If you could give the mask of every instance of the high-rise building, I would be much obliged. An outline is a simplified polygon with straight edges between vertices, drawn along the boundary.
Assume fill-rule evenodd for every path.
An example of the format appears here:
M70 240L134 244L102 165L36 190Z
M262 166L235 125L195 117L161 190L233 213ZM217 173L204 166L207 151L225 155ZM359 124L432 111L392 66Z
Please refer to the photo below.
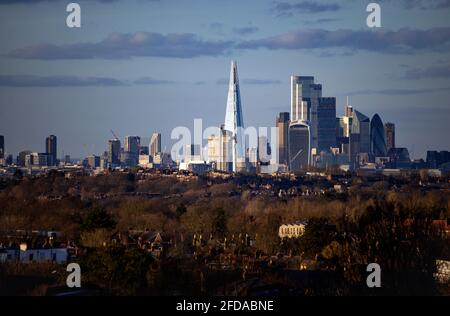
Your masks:
M269 142L267 136L259 136L258 139L258 150L257 154L258 162L262 165L269 165L270 163L271 154L271 150Z
M100 167L100 157L95 155L91 155L86 158L87 160L87 167L92 169L96 169L96 168Z
M221 159L221 149L220 136L212 135L211 134L208 138L207 148L208 156L208 160L210 163L214 163L216 164L216 168L218 168L218 164Z
M185 155L184 162L198 161L202 160L201 150L201 146L197 144L187 144L185 147Z
M0 135L0 159L3 159L5 155L5 147L4 136L2 135Z
M136 136L127 136L125 137L124 146L124 151L132 154L139 155L140 139L140 137Z
M234 142L232 138L232 133L224 129L224 125L221 125L220 130L220 158L218 162L218 167L217 165L218 170L226 172L233 172L233 159L232 154L233 146Z
M396 147L395 140L395 124L393 123L387 122L389 123L385 123L384 130L385 128L385 137L387 150L388 152L391 148L395 148Z
M288 135L290 119L290 116L288 112L281 112L277 118L276 122L278 141L278 155L279 163L288 166L288 154L289 156L288 147Z
M25 160L25 165L26 167L30 167L34 166L39 167L49 166L50 164L49 158L50 156L46 153L40 153L35 152L27 154L26 153Z
M48 162L46 162L50 165L56 165L57 163L57 138L55 135L51 135L46 138L46 153L48 156Z
M289 169L291 172L295 172L299 171L308 167L310 163L311 149L311 139L310 128L308 124L301 122L291 123L289 130L288 138L289 146Z
M149 145L150 155L153 156L161 152L161 134L159 133L153 133L151 137L150 143Z
M318 98L317 117L317 148L318 152L324 151L328 152L332 148L336 147L336 99L333 97L327 97L325 98Z
M244 169L245 167L245 144L244 125L242 112L242 108L239 84L237 68L237 63L232 60L231 65L230 76L227 101L226 113L225 117L224 130L230 133L232 142L231 145L231 166L233 172L239 171L238 164L242 167L242 162L244 159Z
M358 155L364 153L370 153L370 119L366 116L357 110L353 110L352 115L352 120L351 133L349 138L350 156L350 162L356 167Z
M384 126L380 117L377 113L372 118L370 125L370 135L371 153L376 157L386 157L387 152L386 148L385 133Z
M317 109L318 111L318 100L322 95L322 85L314 83L314 76L291 76L291 122L294 123L300 121L302 122L309 121L311 136L311 148L317 148L318 142L317 130L318 126Z
M120 159L121 143L119 139L113 139L108 141L108 162L112 165L119 165L120 163Z

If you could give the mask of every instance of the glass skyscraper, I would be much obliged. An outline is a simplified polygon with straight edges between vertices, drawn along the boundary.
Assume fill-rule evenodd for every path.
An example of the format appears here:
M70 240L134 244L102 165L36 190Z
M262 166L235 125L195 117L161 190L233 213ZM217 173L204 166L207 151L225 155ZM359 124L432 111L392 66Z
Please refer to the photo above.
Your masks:
M277 130L278 136L278 156L279 164L288 165L288 154L289 156L288 147L288 136L290 117L288 112L281 112L277 118L276 123Z
M375 114L372 119L370 125L370 133L371 153L376 157L385 157L387 153L386 147L385 134L384 126L378 114Z
M311 143L311 139L310 126L304 122L298 122L296 123L292 123L289 128L288 142L289 144L289 169L291 172L295 172L299 171L308 167L310 163Z
M51 135L46 138L46 152L48 161L48 165L56 165L57 161L57 138L55 135Z
M317 141L318 143L317 148L319 153L322 151L329 152L331 148L336 147L336 99L333 97L327 97L325 98L318 98L317 119Z
M232 144L231 152L232 170L234 173L243 167L245 170L245 141L243 117L238 76L237 67L237 63L232 60L231 65L229 85L225 119L224 130L231 134Z

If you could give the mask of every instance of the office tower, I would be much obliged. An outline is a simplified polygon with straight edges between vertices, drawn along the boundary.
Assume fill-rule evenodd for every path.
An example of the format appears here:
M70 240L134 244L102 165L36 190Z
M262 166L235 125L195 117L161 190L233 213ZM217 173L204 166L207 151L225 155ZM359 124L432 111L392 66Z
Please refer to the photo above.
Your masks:
M448 151L439 151L441 152L435 151L427 151L426 162L428 167L433 169L438 168L442 165L450 162L450 152Z
M388 152L391 148L395 148L396 147L395 142L395 124L393 123L388 123L390 122L386 123L384 127L385 129L385 137L387 150Z
M100 157L95 155L91 155L86 158L87 160L87 167L92 169L96 169L96 168L100 167Z
M43 153L31 152L33 153L26 154L25 157L25 166L28 167L35 166L39 167L48 166L50 162L49 159L53 159L47 153Z
M31 154L32 152L28 150L26 150L19 152L19 153L16 160L17 160L17 165L20 166L24 167L25 165L25 159L26 155Z
M185 146L185 155L184 162L198 161L202 160L201 150L201 146L197 144L189 144Z
M119 139L113 139L108 141L108 162L112 165L119 165L120 163L120 158L121 144Z
M260 165L269 165L270 163L271 154L271 150L269 142L267 136L259 136L258 139L258 145L257 158Z
M238 164L242 164L243 159L245 164L245 144L244 125L242 112L242 108L237 68L237 63L233 60L231 63L229 86L225 119L224 130L230 133L232 142L231 145L231 167L233 172L238 171Z
M216 163L216 168L218 168L218 164L221 159L221 149L220 136L212 135L208 137L207 146L208 156L208 160L211 164L212 162Z
M147 146L140 145L139 150L139 155L149 155L149 147Z
M376 157L385 157L387 153L386 147L385 134L384 126L380 117L377 113L372 118L370 125L370 133L371 153Z
M314 83L314 76L291 76L291 123L309 121L311 138L311 144L310 148L317 148L318 142L317 136L318 120L317 116L318 100L322 95L322 85Z
M233 172L233 157L232 153L234 142L232 137L232 133L226 130L223 123L220 128L220 158L218 162L218 170L226 172Z
M57 163L57 137L54 135L50 135L50 136L46 138L46 153L48 156L48 164L51 165L56 165Z
M288 112L281 112L277 118L276 122L278 142L278 154L279 164L288 165L288 154L289 156L288 147L288 135L290 119L290 116Z
M291 123L289 130L288 136L289 148L289 168L291 172L295 172L299 171L308 167L310 163L311 147L311 139L310 128L308 124L301 122Z
M139 153L140 141L140 137L136 136L127 136L125 137L124 146L124 151L129 153L134 154L137 156Z
M251 172L255 172L257 167L258 159L258 148L252 147L254 148L248 148L248 153L249 169L248 171Z
M357 167L357 158L359 154L364 153L370 153L370 120L367 116L356 110L352 110L352 120L351 133L349 139L349 149L350 161L353 165L353 167Z
M0 159L3 159L5 155L5 147L4 136L2 135L0 135Z
M328 97L324 98L318 98L317 117L317 149L319 153L322 151L329 151L336 146L336 99L333 97Z
M5 155L5 164L8 165L12 165L13 163L13 155L9 154L7 155Z
M151 156L155 156L156 154L161 152L161 134L159 133L153 133L150 141L149 148L150 152L149 152Z

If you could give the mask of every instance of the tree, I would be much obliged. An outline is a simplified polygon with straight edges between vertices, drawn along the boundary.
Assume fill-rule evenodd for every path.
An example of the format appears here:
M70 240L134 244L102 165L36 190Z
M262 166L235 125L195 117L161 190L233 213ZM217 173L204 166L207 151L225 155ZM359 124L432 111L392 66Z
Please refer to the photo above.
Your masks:
M129 248L114 246L99 248L88 254L81 264L83 268L83 276L87 283L94 284L102 288L115 295L133 295L138 294L139 289L144 288L147 284L147 273L151 265L154 261L150 254L143 250L138 248Z
M217 237L221 238L225 237L226 231L227 220L224 209L223 208L219 208L215 210L216 216L214 222L214 233Z
M300 247L300 251L305 253L307 256L314 257L318 254L322 252L323 248L332 242L334 238L336 230L328 221L326 218L311 218L305 228L305 230L299 241Z
M181 204L177 206L176 211L176 216L178 220L179 220L181 216L185 213L186 213L187 209L185 205L182 202Z
M93 230L101 228L108 229L114 229L116 225L116 222L112 216L102 208L97 207L91 210L81 225L81 230Z

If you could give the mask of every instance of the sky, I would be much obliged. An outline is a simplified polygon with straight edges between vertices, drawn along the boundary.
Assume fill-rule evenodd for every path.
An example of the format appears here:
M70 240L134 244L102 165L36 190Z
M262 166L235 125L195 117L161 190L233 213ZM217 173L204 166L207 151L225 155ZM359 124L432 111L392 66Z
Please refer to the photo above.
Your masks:
M427 150L450 150L450 0L378 0L381 7L381 28L369 28L366 23L368 1L360 0L301 1L280 0L78 0L81 7L81 28L67 28L66 23L68 0L0 0L0 134L5 136L6 151L15 155L22 150L45 151L45 137L51 134L58 135L58 154L80 158L90 154L102 154L107 148L112 129L122 141L126 135L140 135L146 142L153 132L162 132L163 149L169 151L175 141L169 137L176 126L185 126L192 129L194 118L203 118L203 126L217 126L224 122L230 61L237 60L245 126L274 126L277 113L290 110L290 75L310 75L323 85L323 96L337 97L337 114L342 116L347 95L352 106L369 117L378 113L383 121L396 123L396 147L407 147L413 158L425 158Z

